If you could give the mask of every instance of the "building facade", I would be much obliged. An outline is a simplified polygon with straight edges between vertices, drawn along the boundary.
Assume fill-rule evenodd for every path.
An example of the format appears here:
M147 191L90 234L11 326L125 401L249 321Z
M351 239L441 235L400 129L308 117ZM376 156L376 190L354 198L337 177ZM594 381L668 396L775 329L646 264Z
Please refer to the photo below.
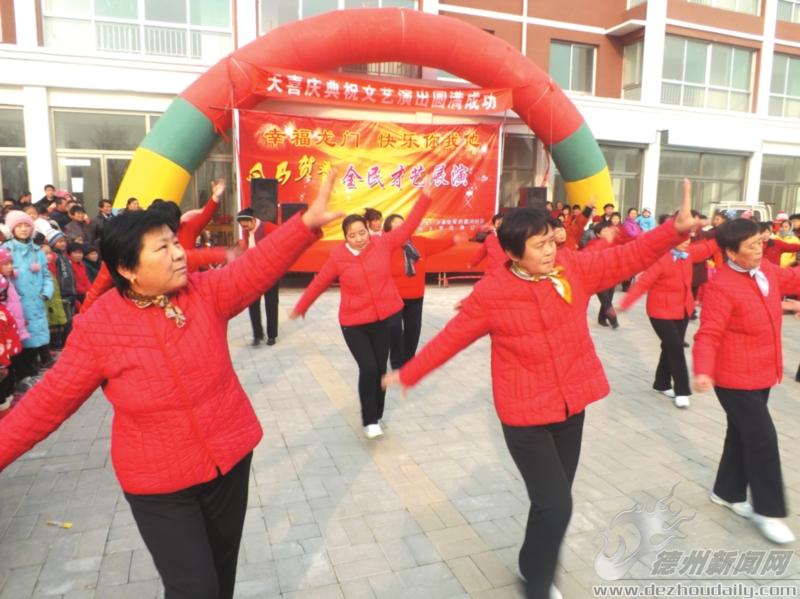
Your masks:
M682 178L695 180L695 207L706 212L713 202L767 203L774 212L800 212L800 0L447 0L31 0L0 0L0 183L4 197L15 197L29 188L38 198L46 182L74 192L93 213L100 198L113 198L134 150L175 96L222 56L280 25L331 10L364 7L402 7L461 19L507 41L544 69L566 90L586 119L607 158L619 207L669 212L678 205ZM482 120L503 120L504 136L498 203L502 206L515 206L521 187L547 183L552 200L565 199L563 186L542 145L514 113ZM231 145L221 141L196 173L182 201L187 208L203 205L211 179L224 176L233 181ZM444 86L458 78L424 65L385 64L348 66L344 70L376 77L440 79ZM271 106L272 110L332 117L433 122L446 117L356 111L305 105ZM222 212L231 215L236 209L233 193L225 201Z

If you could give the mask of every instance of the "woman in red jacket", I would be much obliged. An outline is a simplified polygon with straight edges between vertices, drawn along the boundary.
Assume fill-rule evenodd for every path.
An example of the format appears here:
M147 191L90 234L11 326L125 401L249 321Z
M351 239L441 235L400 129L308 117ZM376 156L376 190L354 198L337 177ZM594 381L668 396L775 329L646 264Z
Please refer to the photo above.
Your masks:
M426 258L447 250L455 244L456 237L448 237L435 239L419 236L414 236L391 254L391 272L393 280L403 302L403 309L390 319L390 343L389 362L393 370L398 369L416 354L421 330L422 310L425 290ZM400 214L390 214L385 220L383 226L384 234L401 227L405 221Z
M227 341L228 321L272 285L317 237L314 230L340 216L326 210L334 175L330 175L316 199L302 216L298 215L229 266L201 273L187 274L185 251L177 241L173 221L160 211L128 212L106 223L101 251L119 293L105 293L90 311L77 317L65 348L56 364L21 400L0 423L0 470L50 434L100 386L114 409L111 437L111 455L115 470L138 527L164 583L166 598L232 598L238 553L247 502L251 452L262 436L260 423L233 369Z
M628 310L643 294L648 293L646 308L652 326L661 342L661 352L652 388L672 399L677 408L689 408L691 394L688 369L684 352L684 340L689 318L693 312L695 303L692 291L693 264L706 262L716 250L716 242L705 240L694 243L686 240L645 271L630 288L621 303L621 310Z
M686 200L676 219L627 244L595 252L557 252L553 231L547 212L532 208L517 208L506 215L498 236L512 263L487 274L474 288L448 325L399 371L385 376L386 385L397 383L409 388L477 339L487 334L491 336L491 359L494 402L510 453L523 477L532 503L519 563L529 597L539 599L550 597L559 551L572 511L571 487L579 459L585 406L607 395L609 387L589 333L586 312L591 295L645 269L682 240L695 223Z
M796 538L782 520L787 515L776 431L767 407L771 387L781 381L783 370L781 339L782 315L781 296L800 293L800 269L781 268L763 259L763 245L757 222L737 218L717 228L716 241L727 259L705 290L703 309L693 348L695 387L700 392L714 390L727 416L727 430L711 501L729 508L740 516L750 517L763 536L776 543L791 543ZM748 485L752 496L752 507L747 501Z
M370 439L383 435L380 421L384 413L385 391L381 386L381 377L385 375L390 343L389 321L391 317L403 309L403 302L392 279L390 264L391 253L404 245L419 225L430 203L431 184L429 180L405 222L390 232L379 236L371 235L365 217L355 214L347 215L342 224L346 242L333 249L327 261L299 299L289 318L293 319L304 315L319 295L338 278L340 286L339 320L346 343L359 367L358 388L365 436Z

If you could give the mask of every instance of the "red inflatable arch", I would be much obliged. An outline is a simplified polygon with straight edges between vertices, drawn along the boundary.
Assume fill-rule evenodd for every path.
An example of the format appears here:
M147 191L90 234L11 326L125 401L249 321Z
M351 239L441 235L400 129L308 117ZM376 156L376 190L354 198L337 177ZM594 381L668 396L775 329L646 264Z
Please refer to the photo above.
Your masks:
M251 108L264 99L251 93L250 65L323 72L348 64L380 62L401 62L443 69L484 88L512 88L515 110L549 149L564 181L570 203L583 204L593 194L598 202L613 201L610 178L602 153L579 112L547 74L506 42L462 21L453 18L404 9L352 9L332 12L279 27L221 60L176 98L138 148L117 193L115 205L120 208L128 197L138 197L145 205L157 197L179 201L194 172L203 161L220 134L231 129L232 108Z

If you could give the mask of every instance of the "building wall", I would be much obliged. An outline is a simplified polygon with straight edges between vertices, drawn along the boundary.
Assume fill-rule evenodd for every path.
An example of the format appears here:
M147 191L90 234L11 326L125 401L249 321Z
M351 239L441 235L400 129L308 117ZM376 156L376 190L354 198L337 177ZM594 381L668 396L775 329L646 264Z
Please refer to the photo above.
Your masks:
M765 0L759 16L743 15L676 0L670 0L663 15L658 15L656 3L645 3L626 11L626 0L599 2L592 0L497 0L460 0L419 3L424 11L442 13L490 31L524 53L544 70L548 69L551 40L559 40L596 46L595 94L570 94L599 141L604 144L626 144L642 149L642 188L639 204L652 207L656 204L661 151L681 150L706 151L747 156L748 165L742 196L752 203L758 201L761 164L765 155L800 156L800 118L767 117L766 108L754 113L759 92L768 99L769 89L759 90L759 80L768 84L772 60L764 62L763 47L771 47L773 29L776 52L800 56L800 25L766 20L767 7L778 0ZM0 48L0 106L23 108L25 119L28 180L35 194L56 177L60 155L54 146L53 113L58 110L148 114L157 115L165 109L173 98L211 65L206 62L137 56L72 53L41 46L42 24L38 4L29 0L0 0L4 43ZM641 38L663 49L643 67L649 76L661 75L664 38L660 32L755 49L751 113L745 113L662 105L655 93L653 100L642 102L621 99L623 47ZM235 46L242 46L257 37L257 0L232 0ZM488 120L504 120L508 132L524 135L527 128L513 113ZM531 163L531 182L547 170L541 148ZM330 110L298 105L298 112L331 116ZM436 69L423 69L423 77L436 78ZM361 118L377 118L374 113L362 112ZM760 72L763 63L768 70L764 77ZM9 25L9 13L17 20ZM414 116L425 120L439 117Z

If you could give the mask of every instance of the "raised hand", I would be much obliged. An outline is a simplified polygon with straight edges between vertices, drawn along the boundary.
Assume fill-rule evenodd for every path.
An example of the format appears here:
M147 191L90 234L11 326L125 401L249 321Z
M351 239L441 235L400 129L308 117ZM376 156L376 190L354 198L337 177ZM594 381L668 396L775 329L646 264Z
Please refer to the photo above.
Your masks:
M212 184L212 197L215 201L219 202L226 188L225 178L221 178Z
M317 229L337 219L344 217L344 212L327 210L332 188L337 177L337 170L331 169L324 180L315 199L309 205L308 209L303 213L302 218L304 224L311 229Z
M691 192L692 188L691 181L685 177L683 183L684 191L682 205L675 218L674 225L677 231L681 233L688 233L695 227L699 225L699 219L693 216L691 211L692 209Z

